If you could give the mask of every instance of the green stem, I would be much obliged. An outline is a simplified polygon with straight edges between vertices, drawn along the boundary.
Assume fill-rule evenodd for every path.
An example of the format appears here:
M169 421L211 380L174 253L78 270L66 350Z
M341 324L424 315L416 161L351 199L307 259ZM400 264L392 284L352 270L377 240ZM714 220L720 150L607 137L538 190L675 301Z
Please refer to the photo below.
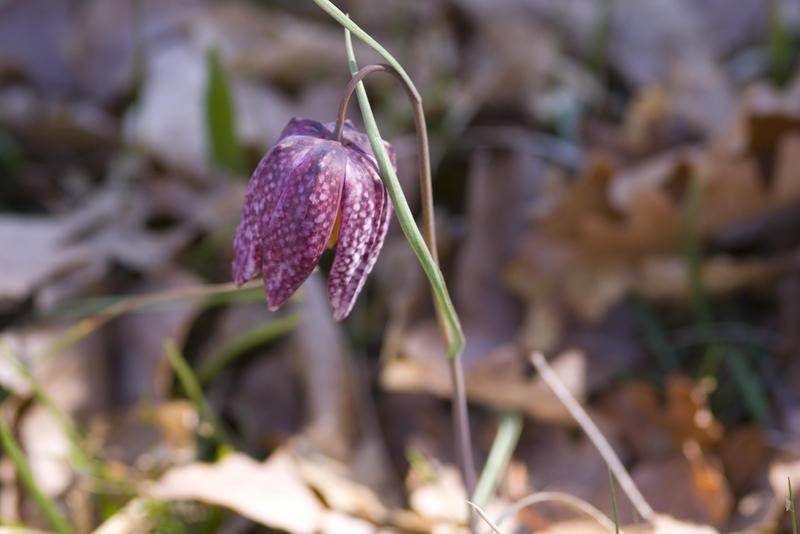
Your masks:
M469 495L473 494L475 486L474 462L469 429L461 356L464 346L464 338L459 319L453 305L442 274L428 247L433 246L433 242L426 243L415 222L381 137L362 82L356 84L356 93L367 133L381 173L390 196L401 228L430 282L447 347L453 390L453 404L454 420L460 448L460 456L465 484ZM394 59L389 55L388 60L406 84L416 110L421 110L421 99L413 85ZM350 33L345 29L346 45L351 74L356 75L359 71L354 55ZM434 233L432 226L433 220L430 216L428 231L429 236ZM421 161L428 161L426 143ZM423 169L421 180L430 182L430 174L426 176ZM417 128L425 126L418 121ZM430 186L425 184L423 191Z
M334 19L343 27L379 53L398 73L402 77L405 84L412 92L415 99L421 101L421 98L411 79L397 60L379 43L364 31L343 12L328 0L314 0L314 2Z
M484 468L482 472L473 496L473 502L481 508L485 507L496 488L499 480L499 475L503 473L517 445L522 428L524 419L519 414L509 413L502 416L498 425L498 430Z
M788 477L789 499L789 506L791 511L792 521L792 528L793 534L798 534L797 525L794 500L791 483L791 479L792 478Z
M14 438L12 432L0 415L0 442L13 464L20 479L34 500L37 506L50 524L60 534L74 534L73 530L54 502L47 497L39 488L21 449Z

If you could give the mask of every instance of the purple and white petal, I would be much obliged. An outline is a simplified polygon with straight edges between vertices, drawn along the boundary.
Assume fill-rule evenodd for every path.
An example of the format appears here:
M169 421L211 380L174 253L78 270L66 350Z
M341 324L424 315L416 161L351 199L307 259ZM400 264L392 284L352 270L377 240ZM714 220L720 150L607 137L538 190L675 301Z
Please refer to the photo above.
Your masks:
M342 320L349 314L370 270L374 264L387 227L383 222L383 216L385 212L391 213L391 206L382 183L373 168L364 165L363 158L350 154L347 161L347 171L342 200L342 210L338 242L334 259L329 275L328 294L335 320Z
M280 134L278 142L290 136L303 136L316 138L324 140L329 139L332 134L332 128L327 125L315 120L293 117L284 128Z
M303 138L276 145L262 159L251 177L243 206L242 215L234 240L233 275L238 286L261 274L262 239L274 208L281 193L284 184L292 169L298 166L306 156L312 146L319 142L312 138Z
M312 272L329 241L339 209L344 181L345 153L340 144L326 141L319 143L311 149L302 163L290 172L281 195L271 217L264 236L262 267L267 303L273 310L286 301Z
M345 120L343 130L342 140L348 148L352 148L353 146L366 155L374 163L377 169L377 161L372 150L369 138L366 134L362 133L355 128L350 120ZM387 142L383 141L384 146L390 158L391 163L395 171L397 170L396 159L396 154L393 147ZM331 129L335 127L335 123L327 123L325 126Z

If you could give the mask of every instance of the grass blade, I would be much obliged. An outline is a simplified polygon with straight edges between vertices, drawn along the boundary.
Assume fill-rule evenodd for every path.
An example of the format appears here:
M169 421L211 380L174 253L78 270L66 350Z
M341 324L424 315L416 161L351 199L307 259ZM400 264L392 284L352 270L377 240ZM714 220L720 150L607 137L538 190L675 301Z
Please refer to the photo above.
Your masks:
M613 474L609 466L608 468L609 482L610 483L611 497L614 517L615 533L619 534L619 522L617 504L615 494L615 490Z
M516 413L503 415L500 420L497 432L484 468L481 474L472 499L477 507L485 507L496 488L500 477L505 469L517 445L524 421L523 417Z
M293 314L258 326L245 332L225 345L200 365L197 371L197 378L200 384L204 385L211 381L222 369L250 350L260 345L285 334L292 330L301 321L301 315Z
M220 169L232 171L236 173L242 173L244 169L244 156L236 135L236 122L234 101L227 75L223 68L218 50L213 49L208 52L207 60L208 78L206 90L206 123L211 162Z
M60 534L74 534L72 527L53 501L48 498L39 488L22 451L2 417L0 415L0 441L6 453L11 460L19 477L41 512L53 528Z
M164 347L171 365L183 389L189 398L194 404L200 415L212 428L212 437L223 450L233 450L232 442L218 419L211 408L192 369L171 338L164 343Z

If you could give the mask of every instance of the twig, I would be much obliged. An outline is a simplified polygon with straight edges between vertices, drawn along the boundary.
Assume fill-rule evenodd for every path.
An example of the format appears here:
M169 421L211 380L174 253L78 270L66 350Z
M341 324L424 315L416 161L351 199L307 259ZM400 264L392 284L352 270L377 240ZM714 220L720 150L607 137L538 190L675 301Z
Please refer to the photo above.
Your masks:
M567 506L577 511L585 514L595 520L610 532L615 532L615 524L599 510L591 504L584 500L566 493L560 492L543 491L531 494L521 499L505 510L496 522L498 524L524 508L531 505L543 502L556 502ZM625 534L620 530L620 534Z
M549 365L543 355L535 351L531 356L531 360L542 378L548 385L568 410L590 439L610 468L633 505L642 517L648 521L653 519L655 513L638 489L620 460L609 443L579 403Z
M499 528L486 514L480 507L471 501L466 501L480 517L480 518L484 520L492 530L497 534L504 534Z

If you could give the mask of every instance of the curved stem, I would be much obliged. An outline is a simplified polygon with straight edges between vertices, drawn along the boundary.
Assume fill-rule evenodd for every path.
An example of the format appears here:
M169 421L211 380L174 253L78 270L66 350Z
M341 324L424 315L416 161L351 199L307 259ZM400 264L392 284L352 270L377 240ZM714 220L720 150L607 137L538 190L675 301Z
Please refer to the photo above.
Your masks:
M460 448L459 453L464 481L468 494L473 495L476 479L469 427L461 356L464 345L464 338L459 319L453 305L437 260L434 223L433 218L429 152L421 99L406 75L394 66L375 66L359 70L355 61L350 34L346 29L346 44L351 73L361 78L350 82L355 88L370 143L402 229L430 282L435 300L437 315L446 343L453 390L453 415ZM421 188L426 238L421 235L406 200L379 133L362 81L367 74L378 71L393 72L403 83L413 106L419 147ZM346 91L341 107L335 135L341 135L339 123L343 124L343 110L352 91Z
M423 222L424 240L435 264L439 264L434 221L430 154L424 110L418 93L413 86L409 86L402 74L394 66L383 64L376 64L363 67L354 74L346 87L338 111L333 138L340 143L345 119L347 106L352 95L359 83L368 75L375 72L385 72L393 75L400 81L412 105L417 139L420 168L420 188ZM448 339L453 337L448 333Z
M363 30L350 18L329 0L313 0L317 5L327 13L343 27L353 34L379 53L399 74L402 77L405 84L412 92L415 99L421 102L421 98L413 83L408 75L397 60L379 43Z

